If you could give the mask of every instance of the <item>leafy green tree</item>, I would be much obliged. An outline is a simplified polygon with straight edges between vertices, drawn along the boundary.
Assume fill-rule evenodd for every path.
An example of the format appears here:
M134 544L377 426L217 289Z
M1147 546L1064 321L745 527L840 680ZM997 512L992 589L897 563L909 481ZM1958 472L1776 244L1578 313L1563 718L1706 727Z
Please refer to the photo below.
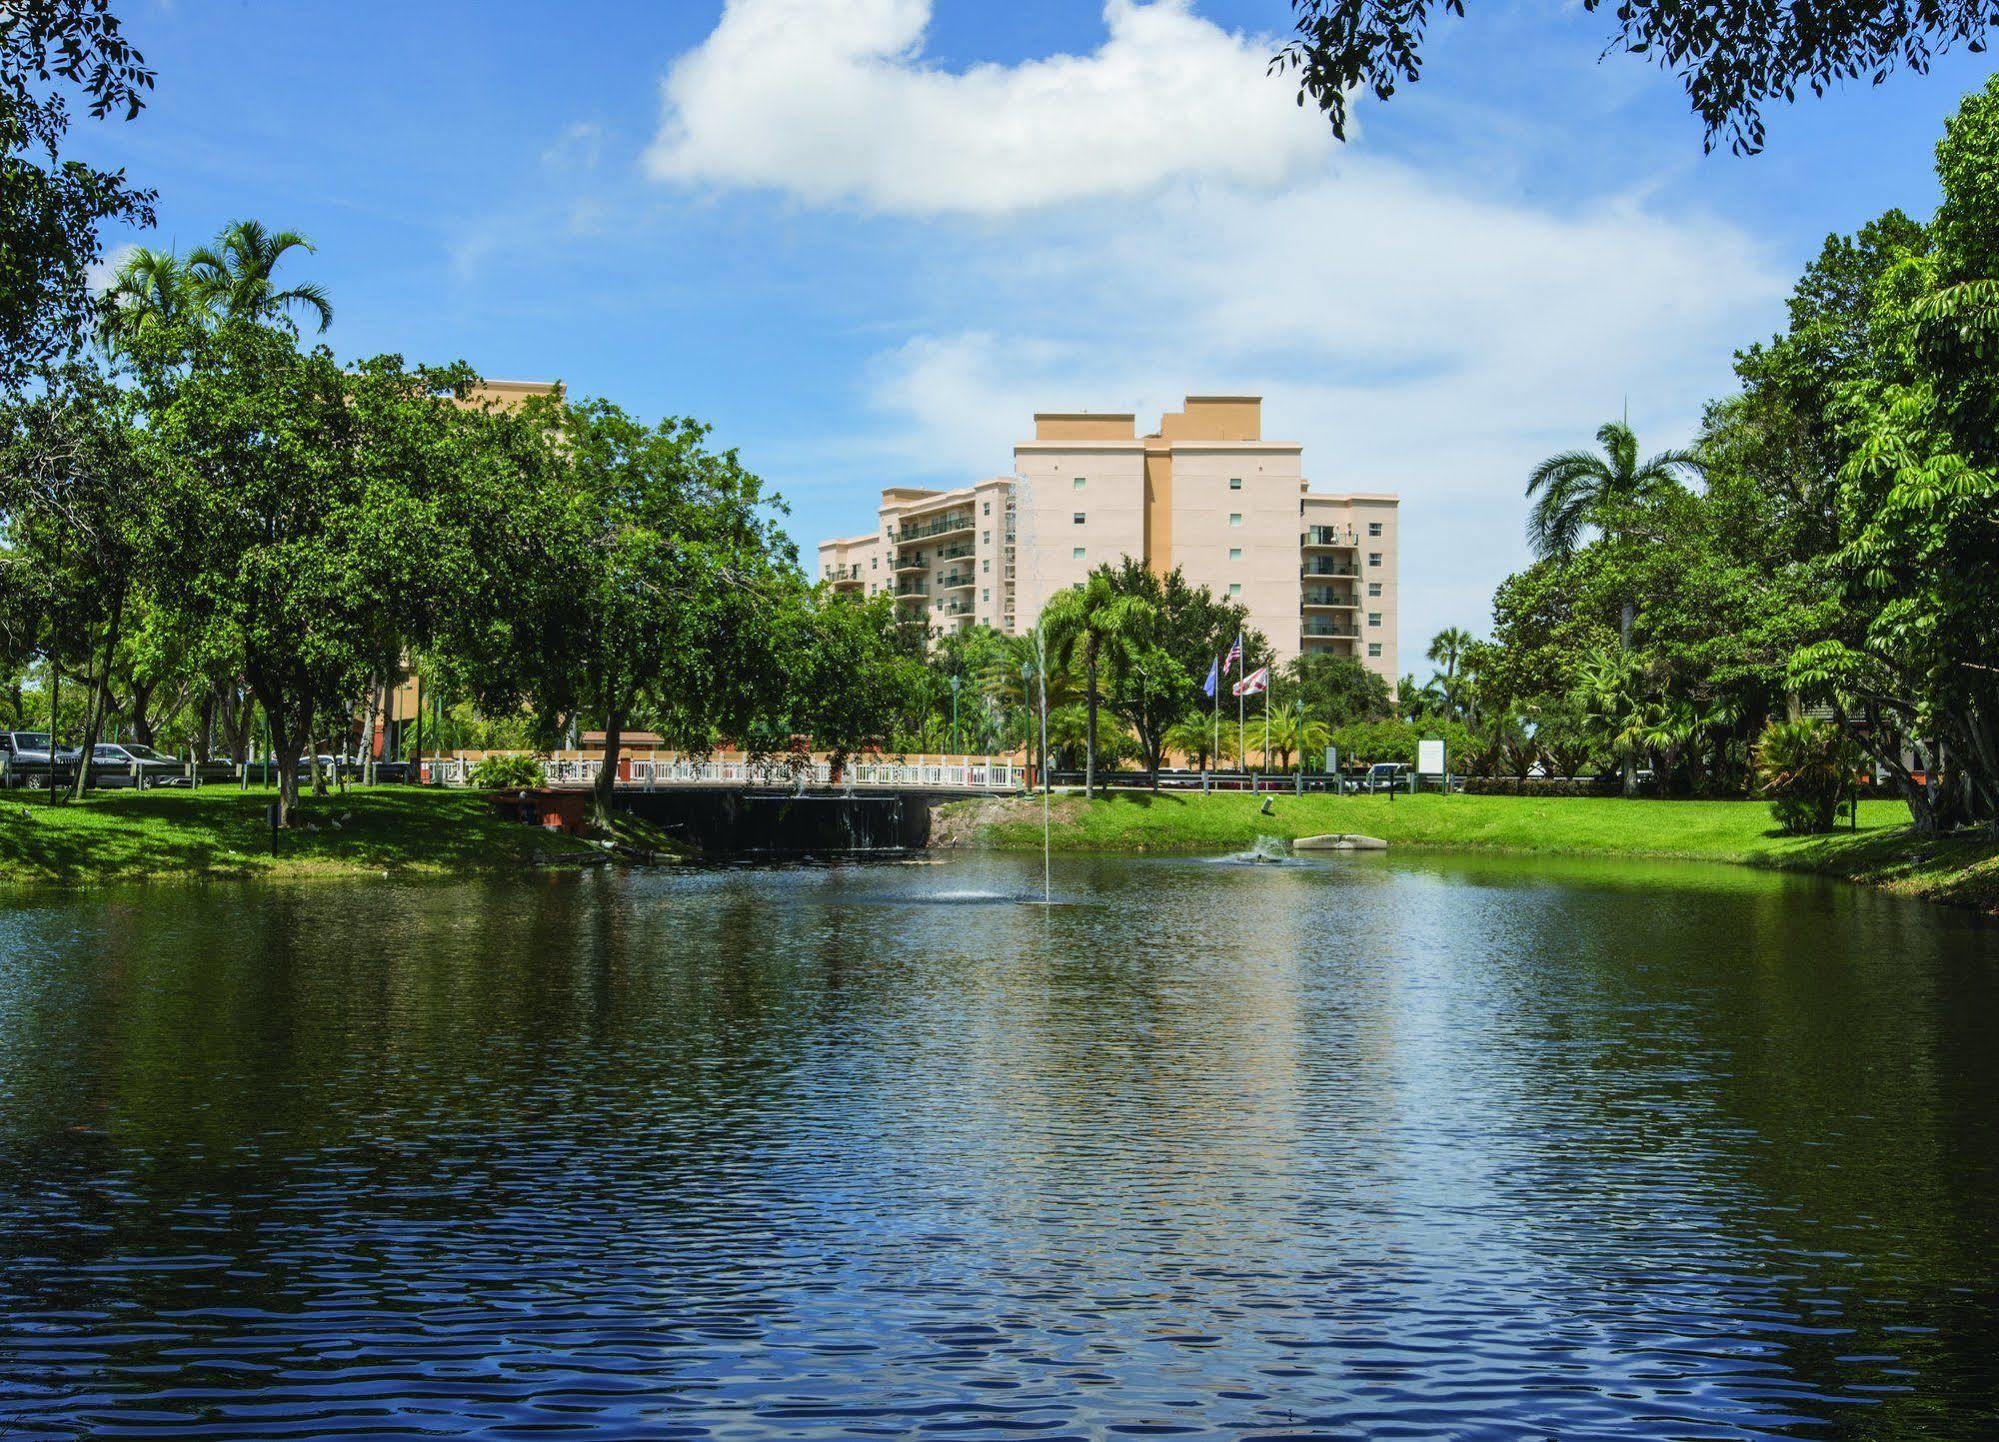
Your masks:
M1936 155L1944 198L1930 226L1927 250L1905 252L1875 283L1871 341L1878 359L1840 387L1838 404L1852 449L1838 481L1839 549L1830 568L1856 626L1800 650L1792 662L1792 679L1803 690L1831 698L1856 736L1902 789L1918 827L1935 832L1973 820L1999 825L1999 672L1983 662L1999 629L1999 500L1999 379L1990 360L1999 349L1999 202L1991 179L1999 162L1999 77L1968 97L1950 122ZM1931 753L1920 783L1904 753L1913 744Z
M1384 719L1393 714L1396 707L1386 680L1358 659L1322 651L1303 653L1285 667L1274 693L1278 705L1302 701L1307 711L1335 726L1351 722Z
M1131 594L1120 594L1108 569L1098 569L1078 585L1056 593L1044 607L1039 624L1045 634L1049 664L1066 668L1079 664L1083 672L1087 721L1084 729L1086 796L1094 799L1102 672L1107 663L1114 665L1124 657L1136 641L1156 623L1157 613L1149 602Z
M1120 563L1099 568L1116 595L1128 597L1146 607L1147 620L1113 658L1109 700L1112 709L1136 736L1141 764L1156 777L1167 747L1165 732L1191 707L1205 699L1200 689L1209 669L1241 634L1250 671L1270 660L1267 640L1247 626L1247 611L1240 603L1217 597L1206 588L1188 583L1178 567L1162 576L1138 558L1125 557Z
M1991 7L1976 0L1942 0L1920 5L1823 4L1776 6L1744 0L1628 0L1611 7L1602 0L1582 0L1583 11L1609 10L1614 20L1601 51L1651 56L1680 80L1705 130L1704 149L1722 142L1738 154L1756 153L1765 142L1761 108L1772 100L1792 101L1802 88L1818 96L1845 82L1868 78L1877 84L1898 68L1927 74L1932 57L1959 45L1974 53L1984 49L1996 21ZM1344 138L1349 97L1365 89L1382 102L1420 77L1429 22L1439 14L1465 15L1464 0L1292 0L1296 32L1271 61L1271 69L1298 75L1300 104L1310 101L1327 113L1335 134Z
M770 674L782 689L763 697L751 722L752 730L769 733L760 742L753 734L751 750L826 751L836 772L855 754L883 747L911 693L920 683L923 667L901 647L893 597L841 597L827 588L808 589L800 577L778 608Z
M120 111L128 121L137 115L155 78L104 0L12 0L0 9L0 391L13 391L37 373L75 354L94 332L97 305L88 275L103 253L98 229L103 222L151 225L153 193L130 187L123 171L102 169L62 153L70 122L67 91L74 92L96 120Z
M6 546L0 578L0 612L21 628L8 647L20 657L40 651L55 676L72 665L81 671L86 701L81 742L87 753L99 738L109 705L112 671L129 602L138 583L144 522L151 495L138 459L131 400L89 365L71 363L53 375L50 387L0 405L0 516L5 516ZM74 783L79 796L88 784L89 768L81 767Z
M528 613L515 623L512 664L497 656L484 675L487 696L504 695L508 678L551 729L563 719L588 715L605 730L604 758L593 796L598 815L608 817L626 730L644 719L677 748L699 752L730 736L754 747L768 732L758 719L784 700L776 651L783 600L796 571L771 512L774 502L733 452L708 448L708 427L683 418L647 425L604 400L573 404L551 398L522 407L522 423L545 437L541 461L547 485L538 545L517 560L522 573L511 587Z
M210 655L228 655L266 717L279 771L281 824L289 825L297 808L297 765L327 723L344 733L348 711L372 674L407 647L430 643L436 598L453 586L464 554L461 414L446 403L469 383L468 371L409 371L394 357L343 369L324 348L301 354L289 330L233 318L209 330L183 323L144 337L138 359L147 415L140 451L154 488L151 553L171 559L154 575L153 592L190 632L203 634Z

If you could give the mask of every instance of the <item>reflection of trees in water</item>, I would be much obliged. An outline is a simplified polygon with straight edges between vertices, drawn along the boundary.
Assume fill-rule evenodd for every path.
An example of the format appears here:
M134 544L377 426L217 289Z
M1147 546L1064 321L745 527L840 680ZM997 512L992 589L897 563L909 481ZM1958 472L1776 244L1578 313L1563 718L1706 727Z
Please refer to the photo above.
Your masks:
M0 1395L39 1365L141 1389L140 1363L239 1398L280 1368L334 1380L341 1337L386 1367L458 1357L519 1357L515 1388L586 1353L643 1388L670 1390L732 1359L738 1386L838 1387L818 1341L879 1345L876 1367L917 1366L953 1314L1026 1327L1065 1364L1134 1367L1169 1319L1225 1339L1229 1365L1313 1359L1292 1340L1357 1348L1416 1380L1438 1345L1483 1369L1556 1367L1668 1411L1787 1406L1857 1438L1947 1435L1993 1404L1996 1169L1993 934L1870 895L1763 878L1683 889L1545 863L1218 869L1187 862L1072 864L1062 906L889 904L898 893L1021 889L1024 874L999 861L949 868L683 872L473 885L213 888L16 915L0 965L0 1312L174 1319L121 1330L113 1357L92 1330L0 1358ZM1863 1409L1811 1399L1894 1377L1859 1354L1913 1366L1916 1391Z
M1590 867L1564 883L1561 866L1454 868L1502 900L1511 942L1498 949L1466 1008L1493 1006L1492 981L1512 992L1511 1043L1479 1070L1492 1107L1464 1120L1491 1137L1510 1136L1506 1217L1554 1223L1548 1235L1527 1238L1553 1269L1579 1272L1579 1291L1595 1297L1606 1281L1650 1296L1662 1333L1708 1338L1717 1360L1746 1346L1792 1408L1835 1418L1842 1435L1888 1438L1954 1435L1947 1419L1993 1414L1999 1403L1992 1342L1999 1325L1999 1197L1990 1099L1999 1068L1988 1039L1999 991L1986 936L1960 918L1819 881L1739 874L1728 888L1643 886ZM1580 1241L1555 1206L1524 1203L1568 1197L1606 1229Z

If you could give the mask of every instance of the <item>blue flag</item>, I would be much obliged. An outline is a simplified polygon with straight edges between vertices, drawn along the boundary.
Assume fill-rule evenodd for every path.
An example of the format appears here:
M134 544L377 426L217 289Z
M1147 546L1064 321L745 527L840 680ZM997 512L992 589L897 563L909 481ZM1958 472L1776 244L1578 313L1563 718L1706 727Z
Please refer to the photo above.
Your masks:
M1204 695L1212 698L1217 694L1219 679L1219 663L1211 663L1211 668L1203 687Z

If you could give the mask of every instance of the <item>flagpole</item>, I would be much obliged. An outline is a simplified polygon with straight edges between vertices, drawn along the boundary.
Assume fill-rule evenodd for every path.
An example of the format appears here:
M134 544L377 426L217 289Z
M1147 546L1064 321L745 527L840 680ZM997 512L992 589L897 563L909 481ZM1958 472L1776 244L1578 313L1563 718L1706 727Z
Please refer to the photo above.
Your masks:
M1218 663L1214 673L1216 682L1213 692L1214 725L1213 749L1215 754L1211 760L1210 770L1214 769L1213 762L1219 760L1219 684L1221 672Z

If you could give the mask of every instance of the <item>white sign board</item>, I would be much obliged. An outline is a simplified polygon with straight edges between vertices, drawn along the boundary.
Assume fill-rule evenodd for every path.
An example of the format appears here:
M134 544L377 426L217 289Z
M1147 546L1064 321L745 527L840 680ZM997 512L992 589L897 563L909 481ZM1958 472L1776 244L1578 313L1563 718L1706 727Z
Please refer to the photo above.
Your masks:
M1325 772L1330 775L1336 775L1338 770L1338 755L1337 748L1329 745L1325 749Z
M1440 739L1422 739L1419 743L1417 771L1419 775L1430 776L1441 776L1445 774L1445 742Z

